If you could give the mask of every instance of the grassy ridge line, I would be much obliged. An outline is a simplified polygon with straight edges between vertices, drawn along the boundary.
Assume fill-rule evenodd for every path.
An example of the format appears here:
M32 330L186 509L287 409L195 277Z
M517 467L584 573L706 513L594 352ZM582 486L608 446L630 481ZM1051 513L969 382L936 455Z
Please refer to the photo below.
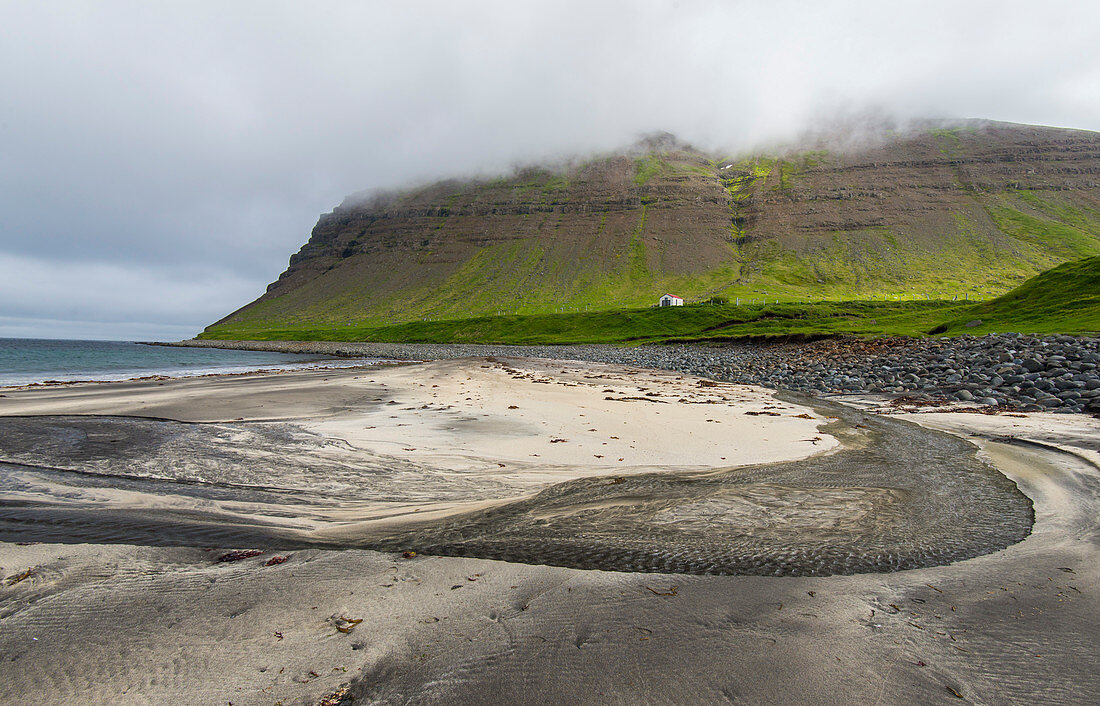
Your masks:
M993 300L973 305L962 315L953 317L933 331L937 333L983 333L1013 331L1033 333L1080 333L1100 331L1100 255L1063 264L1034 277L1012 291ZM983 322L976 326L966 326L976 320Z

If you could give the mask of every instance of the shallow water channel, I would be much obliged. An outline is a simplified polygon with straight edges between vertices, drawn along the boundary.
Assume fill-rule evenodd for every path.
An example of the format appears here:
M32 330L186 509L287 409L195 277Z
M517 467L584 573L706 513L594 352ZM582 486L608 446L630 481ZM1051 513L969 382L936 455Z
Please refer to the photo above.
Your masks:
M1009 479L978 457L975 445L954 436L838 405L799 397L790 399L814 407L832 419L822 430L842 440L840 450L803 460L704 472L675 472L587 478L554 485L532 496L399 529L361 526L354 522L356 507L384 501L432 502L492 496L493 488L476 488L477 480L422 483L423 469L380 458L352 458L335 441L308 434L291 424L192 424L120 416L0 417L0 540L288 548L310 546L371 548L607 570L711 574L820 575L889 571L944 564L1000 550L1027 537L1034 519L1031 501Z

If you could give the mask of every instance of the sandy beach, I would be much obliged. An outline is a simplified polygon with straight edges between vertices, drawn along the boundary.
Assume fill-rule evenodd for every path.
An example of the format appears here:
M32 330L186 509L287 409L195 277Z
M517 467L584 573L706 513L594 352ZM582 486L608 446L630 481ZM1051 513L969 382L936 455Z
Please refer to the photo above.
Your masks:
M0 508L0 697L4 703L167 703L235 704L484 702L647 703L746 702L833 703L1086 702L1100 689L1096 582L1100 575L1100 421L1079 415L877 414L664 371L533 359L475 358L390 367L0 390L0 457L7 475Z

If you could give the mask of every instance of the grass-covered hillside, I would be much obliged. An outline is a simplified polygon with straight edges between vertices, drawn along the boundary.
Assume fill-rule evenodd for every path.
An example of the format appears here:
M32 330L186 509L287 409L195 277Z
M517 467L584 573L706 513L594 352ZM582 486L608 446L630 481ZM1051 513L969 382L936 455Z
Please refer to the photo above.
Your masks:
M1008 293L991 301L973 305L934 330L938 333L978 333L1015 331L1034 333L1077 333L1100 332L1100 257L1092 257L1067 263L1041 274Z
M629 309L594 312L492 316L450 320L409 322L374 327L364 326L311 327L268 329L261 332L225 330L215 337L230 340L297 340L432 343L497 343L508 344L633 343L681 341L717 341L743 337L796 336L814 337L841 334L886 334L919 335L969 307L949 302L874 302L864 301L738 306L726 304L697 304L680 307ZM216 338L205 333L202 338Z
M288 269L260 298L206 329L207 338L265 338L277 331L368 330L481 317L575 314L648 308L666 291L693 303L719 296L735 303L798 305L805 302L993 299L1050 267L1100 253L1100 190L1092 175L1100 172L1100 133L976 122L881 136L857 149L825 142L786 152L736 156L707 153L660 136L630 150L554 168L529 168L496 180L448 181L383 197L353 198L320 220L307 244L292 258Z
M1084 333L1100 331L1100 257L1093 257L1060 266L1031 279L1007 294L987 302L931 301L854 301L807 303L733 304L719 300L680 307L625 309L607 311L477 317L432 321L418 321L376 326L358 325L287 327L258 330L223 328L216 337L208 333L200 337L245 340L293 340L524 344L700 342L756 337L817 337L841 334L862 335L912 335L1002 332L1049 333Z

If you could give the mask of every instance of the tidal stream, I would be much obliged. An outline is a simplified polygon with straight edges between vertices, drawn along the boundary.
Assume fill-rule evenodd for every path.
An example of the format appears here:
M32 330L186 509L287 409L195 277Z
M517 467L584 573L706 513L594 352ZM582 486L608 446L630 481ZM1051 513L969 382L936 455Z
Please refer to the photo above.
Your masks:
M787 398L831 417L822 431L841 439L840 450L803 460L702 472L675 472L584 478L551 486L532 496L500 502L490 508L404 525L356 522L356 511L389 502L457 502L495 497L502 490L475 478L438 478L410 463L377 456L352 457L337 441L313 435L290 423L189 423L143 418L99 416L0 417L0 541L102 542L286 549L309 546L369 548L605 570L706 574L821 575L891 571L944 564L998 551L1027 537L1034 519L1031 501L1009 479L978 457L976 446L955 436L835 404L793 396Z

